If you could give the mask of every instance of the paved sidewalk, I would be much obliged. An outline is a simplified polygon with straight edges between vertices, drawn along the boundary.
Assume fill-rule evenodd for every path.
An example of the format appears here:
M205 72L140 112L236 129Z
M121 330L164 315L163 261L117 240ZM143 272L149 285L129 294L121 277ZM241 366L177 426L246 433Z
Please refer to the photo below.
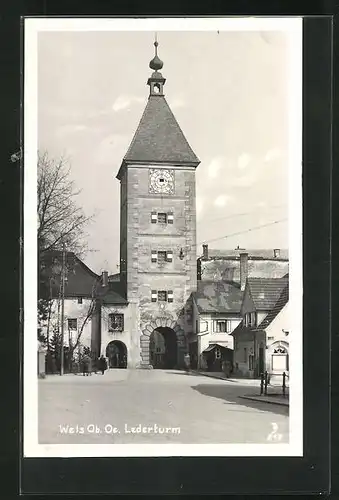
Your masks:
M281 395L261 395L263 396L257 395L259 396L251 395L242 395L244 396L239 396L240 398L245 399L262 402L264 403L281 405L285 406L289 406L289 398L288 396L284 397Z
M260 380L258 379L235 378L227 378L225 374L222 372L205 372L194 370L192 370L192 372L198 375L200 375L212 378L221 379L227 381L227 382L236 383L240 385L260 386Z

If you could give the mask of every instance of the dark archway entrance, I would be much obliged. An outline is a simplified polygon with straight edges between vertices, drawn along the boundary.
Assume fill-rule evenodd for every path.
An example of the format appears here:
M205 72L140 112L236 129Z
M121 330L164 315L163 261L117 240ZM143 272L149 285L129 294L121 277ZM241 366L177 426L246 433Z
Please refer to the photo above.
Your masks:
M117 341L112 341L107 345L106 350L106 356L108 359L108 368L127 368L127 350L126 346L123 342L115 340Z
M177 339L176 334L173 329L166 327L160 327L155 329L150 336L150 346L149 350L150 354L150 363L154 368L163 369L174 369L177 365Z

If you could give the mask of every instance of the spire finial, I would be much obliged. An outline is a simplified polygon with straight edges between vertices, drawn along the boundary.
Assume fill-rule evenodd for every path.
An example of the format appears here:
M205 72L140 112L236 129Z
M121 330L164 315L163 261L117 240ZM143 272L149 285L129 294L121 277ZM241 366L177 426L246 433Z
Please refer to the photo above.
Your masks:
M158 45L157 36L157 32L155 32L155 39L154 43L155 49L155 56L157 56L157 48L159 44Z
M159 59L157 50L158 46L157 34L155 31L155 39L154 43L155 51L155 57L151 60L149 65L152 70L156 71L160 70L163 66L163 62Z

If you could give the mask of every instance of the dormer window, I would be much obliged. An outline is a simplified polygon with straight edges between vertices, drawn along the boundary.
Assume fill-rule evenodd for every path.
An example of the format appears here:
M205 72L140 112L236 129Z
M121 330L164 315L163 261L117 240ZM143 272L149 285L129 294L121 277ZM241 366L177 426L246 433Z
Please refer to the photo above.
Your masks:
M245 313L244 322L246 327L253 327L257 326L257 313L255 312Z

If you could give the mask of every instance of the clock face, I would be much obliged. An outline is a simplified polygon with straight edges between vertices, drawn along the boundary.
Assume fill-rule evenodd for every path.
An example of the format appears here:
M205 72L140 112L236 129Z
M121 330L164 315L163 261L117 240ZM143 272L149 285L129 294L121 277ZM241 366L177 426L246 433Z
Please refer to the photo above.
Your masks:
M149 187L150 193L174 194L174 170L156 169L150 169L149 173L150 179L150 183Z

